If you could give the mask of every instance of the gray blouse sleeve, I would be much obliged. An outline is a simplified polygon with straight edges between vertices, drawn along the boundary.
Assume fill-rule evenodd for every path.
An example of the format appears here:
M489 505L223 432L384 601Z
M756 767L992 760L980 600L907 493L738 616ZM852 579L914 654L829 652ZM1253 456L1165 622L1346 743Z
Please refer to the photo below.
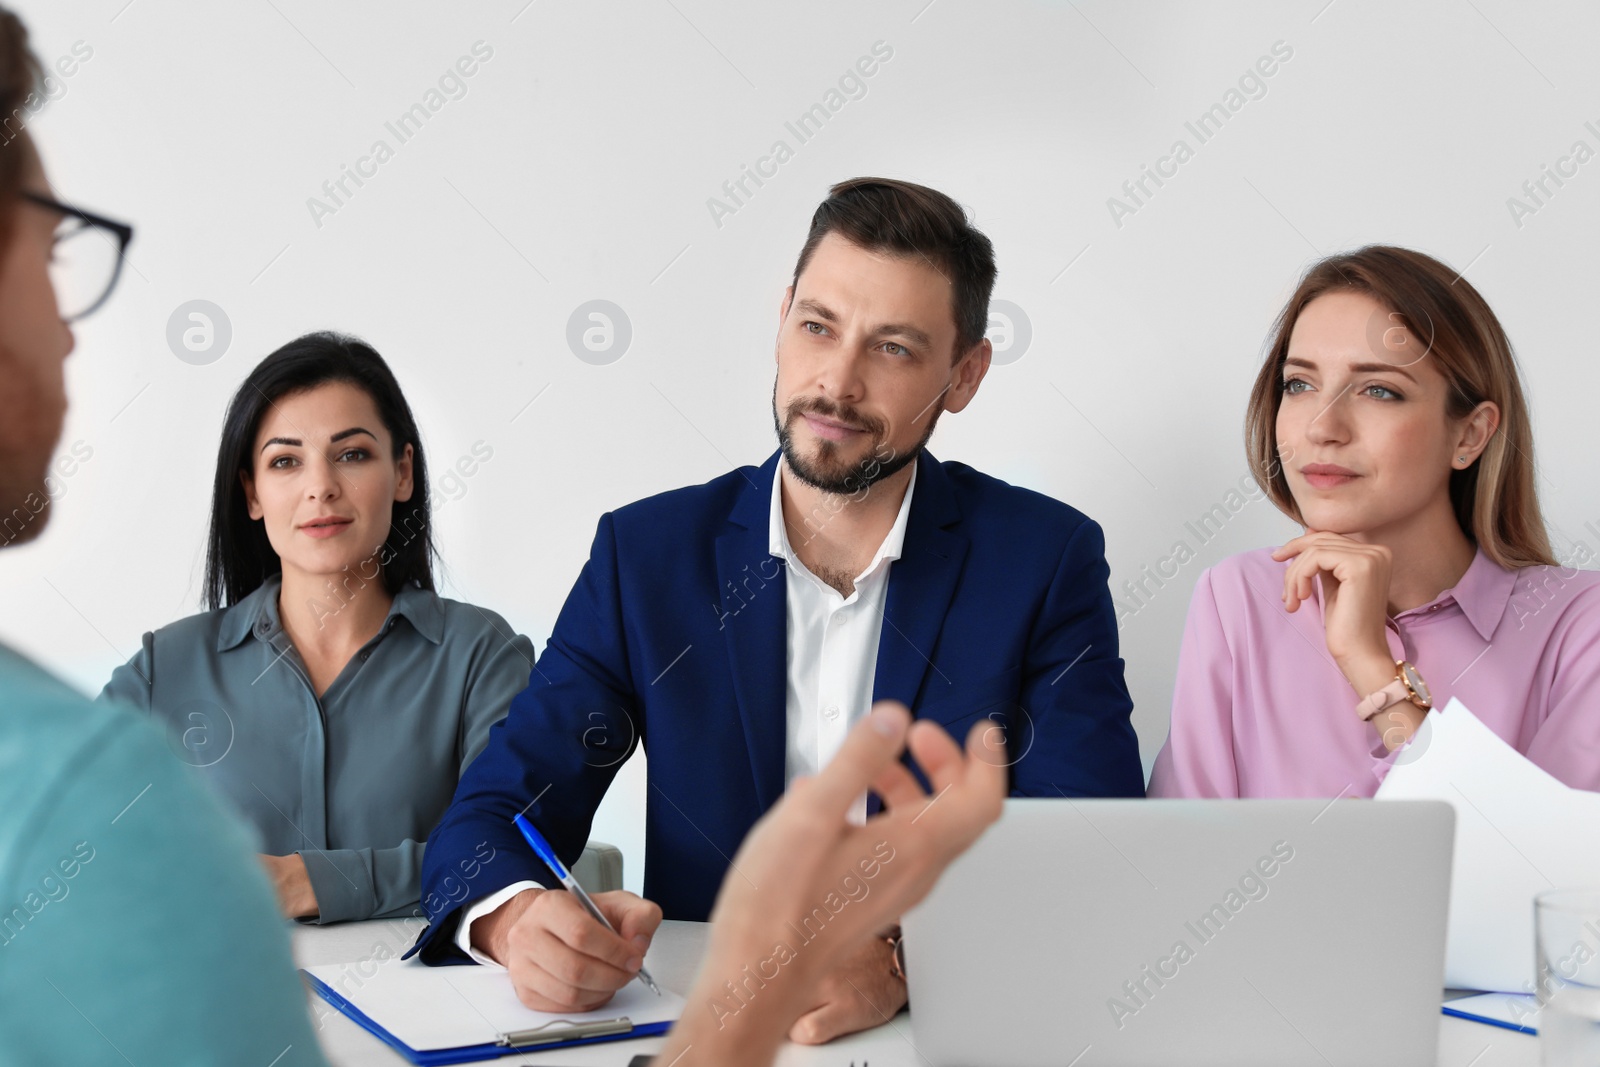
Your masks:
M154 633L146 632L143 637L140 650L124 664L115 669L111 677L95 700L100 704L114 703L148 712L151 708L153 648Z
M395 847L327 850L300 850L319 908L318 916L305 921L320 924L411 913L420 897L420 871L425 843L407 839Z
M512 630L495 615L496 631L495 646L479 669L468 680L464 695L459 744L460 758L459 774L464 774L467 768L486 746L490 729L507 715L512 700L529 685L535 662L534 646L528 638Z
M407 912L420 898L420 869L426 843L407 839L391 849L301 850L319 906L319 915L312 922L327 923ZM535 659L532 642L493 616L494 631L488 639L493 647L467 675L463 691L458 744L461 774L486 745L490 728L506 716L511 700L527 686Z

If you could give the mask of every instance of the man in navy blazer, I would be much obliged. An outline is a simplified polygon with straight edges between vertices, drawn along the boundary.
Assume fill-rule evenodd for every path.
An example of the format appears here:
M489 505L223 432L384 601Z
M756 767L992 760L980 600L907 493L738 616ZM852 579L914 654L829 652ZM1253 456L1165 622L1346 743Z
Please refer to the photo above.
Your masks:
M861 178L835 186L817 213L780 311L773 410L781 449L763 464L627 505L601 518L590 556L523 691L460 782L453 804L427 842L422 900L431 923L417 944L425 961L504 964L523 1003L545 1011L593 1010L633 977L660 917L705 920L742 839L795 778L817 771L875 699L899 700L961 739L982 716L996 722L995 758L1007 762L1013 795L1051 797L1141 796L1144 789L1099 526L1064 503L932 456L924 447L941 412L964 409L990 365L986 315L995 272L990 244L946 195L910 183ZM511 816L524 811L568 864L584 849L593 816L619 765L642 743L649 751L644 900L627 893L596 894L617 933L611 934L581 911L520 837ZM881 1022L906 1002L891 931L836 974L790 1035L813 1043ZM733 1008L772 975L733 975ZM827 903L834 912L871 886L857 878ZM804 931L813 932L830 914L820 905ZM855 815L863 818L876 801L862 796Z

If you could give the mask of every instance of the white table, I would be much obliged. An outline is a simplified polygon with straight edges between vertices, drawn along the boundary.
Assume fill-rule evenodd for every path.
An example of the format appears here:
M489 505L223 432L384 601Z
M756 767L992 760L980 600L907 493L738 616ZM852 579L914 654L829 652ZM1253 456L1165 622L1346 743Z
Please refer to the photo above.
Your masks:
M293 932L294 957L298 966L371 961L398 955L408 949L418 927L413 920L379 920L322 927L298 925ZM785 1067L816 1065L839 1067L852 1062L872 1063L882 1067L926 1067L927 1062L914 1046L909 1017L904 1012L887 1024L819 1047L785 1045L777 1062ZM1537 1067L1537 1038L1442 1015L1437 1067ZM404 1059L308 991L314 1022L325 1054L335 1067L406 1064ZM667 921L661 926L647 957L647 966L660 984L684 993L692 985L702 952L706 928L704 924ZM658 1051L661 1038L647 1038L482 1061L487 1064L596 1065L600 1067L624 1067L633 1056Z

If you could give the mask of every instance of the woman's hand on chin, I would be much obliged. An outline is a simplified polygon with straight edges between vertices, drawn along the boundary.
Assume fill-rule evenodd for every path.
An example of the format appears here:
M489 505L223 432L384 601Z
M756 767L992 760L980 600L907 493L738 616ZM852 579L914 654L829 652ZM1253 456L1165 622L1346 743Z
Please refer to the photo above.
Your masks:
M1313 596L1313 582L1321 577L1324 634L1328 651L1359 697L1364 698L1395 679L1395 666L1385 633L1392 561L1390 550L1385 546L1360 542L1340 534L1311 529L1273 551L1272 559L1291 562L1285 571L1283 597L1286 610L1292 613Z

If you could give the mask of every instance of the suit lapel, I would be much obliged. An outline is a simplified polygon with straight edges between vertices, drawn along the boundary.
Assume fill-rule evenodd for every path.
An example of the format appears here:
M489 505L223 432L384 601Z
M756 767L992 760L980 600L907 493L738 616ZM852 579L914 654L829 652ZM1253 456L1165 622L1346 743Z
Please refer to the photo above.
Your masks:
M950 684L932 665L932 656L968 551L969 539L947 528L960 521L961 513L947 475L937 461L925 451L919 456L917 479L901 555L891 566L874 681L873 699L897 699L913 707L926 678L932 672L929 688Z
M777 561L770 554L770 506L778 458L776 452L760 469L753 485L745 486L729 515L729 528L716 542L719 607L752 773L763 812L782 796L785 768L787 667L787 572L781 569L775 578L763 579ZM914 707L926 677L933 674L929 687L950 684L930 663L969 548L968 538L950 529L962 516L943 466L925 451L918 458L917 482L900 557L891 566L874 681L874 699L896 699Z
M759 469L758 476L741 493L729 515L729 528L716 542L719 610L730 659L730 668L758 798L763 811L774 805L783 792L785 761L787 669L787 572L780 565L776 577L764 578L779 561L770 556L770 500L778 459L777 452Z

